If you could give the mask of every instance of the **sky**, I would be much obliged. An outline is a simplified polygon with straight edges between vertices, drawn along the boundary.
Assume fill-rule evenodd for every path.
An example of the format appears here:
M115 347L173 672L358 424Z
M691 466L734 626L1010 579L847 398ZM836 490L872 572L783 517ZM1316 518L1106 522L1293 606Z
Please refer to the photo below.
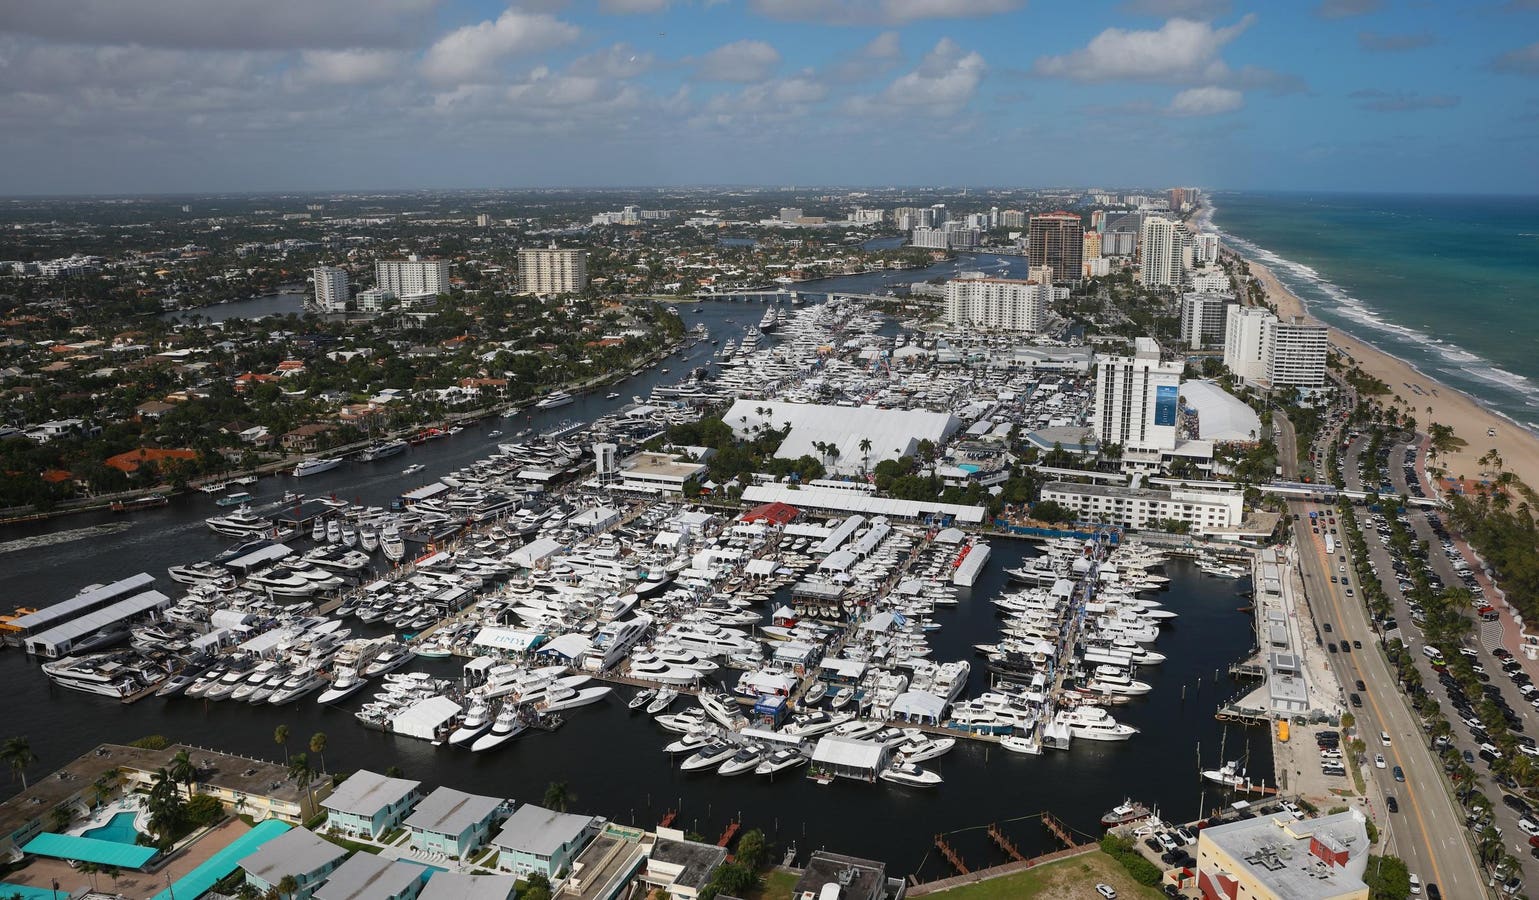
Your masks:
M730 184L904 186L1201 186L1213 189L1539 193L1539 0L517 0L0 0L0 194L177 193Z

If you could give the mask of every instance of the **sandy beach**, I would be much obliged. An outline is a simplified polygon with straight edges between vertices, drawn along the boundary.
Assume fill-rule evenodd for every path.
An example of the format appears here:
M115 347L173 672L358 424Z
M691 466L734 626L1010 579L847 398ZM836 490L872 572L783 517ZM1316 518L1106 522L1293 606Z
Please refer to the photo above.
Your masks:
M1389 385L1390 397L1379 398L1384 402L1397 398L1407 403L1421 433L1433 422L1452 426L1456 435L1468 442L1459 452L1438 458L1435 464L1448 474L1478 480L1493 475L1495 471L1477 461L1494 447L1503 459L1503 470L1512 471L1529 486L1539 486L1539 437L1477 404L1471 397L1426 376L1409 365L1332 326L1329 334L1333 347L1367 373ZM1268 268L1247 257L1251 273L1262 282L1268 297L1282 316L1302 316L1306 321L1319 322L1308 313L1301 300L1285 288ZM1488 436L1488 429L1495 429L1495 437Z

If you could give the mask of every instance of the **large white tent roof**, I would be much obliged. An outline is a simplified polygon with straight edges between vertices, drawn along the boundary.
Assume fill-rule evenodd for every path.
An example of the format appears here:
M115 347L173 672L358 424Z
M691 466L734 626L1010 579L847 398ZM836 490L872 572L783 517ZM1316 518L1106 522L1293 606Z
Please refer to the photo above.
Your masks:
M863 465L874 466L878 461L916 454L919 442L926 439L938 444L962 427L962 421L949 414L924 410L904 410L756 400L737 400L723 418L739 438L751 438L762 424L778 430L789 423L791 430L776 452L778 458L795 459L805 455L819 459L833 472L847 474L859 472ZM838 457L827 457L816 447L816 443L827 443L838 447ZM861 451L861 442L867 438L872 442L869 453Z
M1181 390L1186 406L1197 411L1199 422L1199 440L1220 442L1233 441L1239 442L1256 440L1261 432L1261 424L1258 416L1250 406L1212 381L1195 380L1182 383Z

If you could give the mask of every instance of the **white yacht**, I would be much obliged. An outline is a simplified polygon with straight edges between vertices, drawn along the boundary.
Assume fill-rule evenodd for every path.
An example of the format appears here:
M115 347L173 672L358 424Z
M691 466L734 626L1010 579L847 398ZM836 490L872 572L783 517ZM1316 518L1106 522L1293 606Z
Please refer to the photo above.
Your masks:
M472 704L463 717L458 728L449 735L448 744L456 746L472 742L490 729L494 722L494 717L488 706L480 701Z
M734 755L737 751L737 745L724 741L719 740L706 745L684 761L680 766L683 771L694 771L716 767Z
M715 624L682 622L668 629L664 636L669 643L710 656L728 656L735 655L756 656L762 653L761 645L743 632Z
M472 742L469 748L474 752L483 752L499 746L523 733L527 728L519 713L518 704L510 702L504 705L497 715L490 730Z
M333 458L318 457L302 460L295 468L292 474L296 477L302 477L320 473L334 469L342 464L343 459L339 457Z
M565 391L557 390L552 392L535 404L536 408L541 409L551 409L571 404L575 398Z
M60 687L120 699L133 694L159 679L146 669L147 662L136 655L130 657L119 653L104 653L82 656L72 656L42 664L41 668L46 676Z
M365 462L383 459L400 454L408 448L407 442L403 440L393 440L374 443L365 448L357 454L356 459Z
M773 775L777 773L806 763L810 757L803 751L795 748L781 748L772 752L761 761L755 768L755 774L762 775Z
M325 705L339 702L359 691L368 684L368 680L356 669L343 667L338 669L328 689L322 692L317 699L318 703Z
M1137 728L1117 722L1105 709L1095 706L1084 705L1058 713L1056 722L1067 727L1074 738L1101 741L1126 741L1139 732Z
M932 787L940 784L944 780L938 773L918 766L911 762L894 762L882 770L879 777L889 782L918 787Z
M248 506L242 506L232 513L222 516L211 517L204 520L209 528L216 533L230 537L247 538L265 534L272 529L272 522L254 514Z
M1129 670L1113 665L1099 665L1086 685L1087 689L1098 693L1114 695L1137 696L1149 693L1152 689L1148 683L1132 678Z
M753 771L765 759L766 751L764 747L756 744L750 744L740 749L728 759L719 766L718 774L725 776L733 776Z
M191 564L170 566L167 571L171 579L179 583L191 585L206 584L221 587L234 587L233 575L224 567L208 561L203 561Z
M606 672L620 663L629 653L631 649L651 628L653 620L650 616L642 614L628 620L608 622L599 629L592 639L592 645L582 656L582 667L589 671Z

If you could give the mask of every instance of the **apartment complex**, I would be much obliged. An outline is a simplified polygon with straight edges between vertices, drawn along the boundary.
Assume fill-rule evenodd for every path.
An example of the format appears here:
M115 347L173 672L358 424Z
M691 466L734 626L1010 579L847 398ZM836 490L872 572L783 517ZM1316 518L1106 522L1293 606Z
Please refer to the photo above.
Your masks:
M1177 423L1183 365L1180 361L1162 362L1160 347L1152 337L1136 338L1133 356L1100 358L1097 363L1094 423L1096 436L1102 447L1115 443L1123 448L1155 452L1174 449L1177 441Z
M1182 296L1181 313L1181 337L1191 349L1200 349L1211 346L1225 346L1228 307L1236 302L1233 296L1221 293L1187 293Z
M1132 529L1158 528L1167 522L1187 523L1194 533L1226 531L1243 522L1243 496L1240 492L1193 489L1163 490L1112 485L1054 482L1044 485L1041 496L1043 501L1051 501L1073 511L1080 520L1102 522Z
M945 286L945 315L948 323L986 328L1036 333L1042 331L1045 326L1052 290L1049 285L1027 280L987 278L965 278L949 281Z
M1189 236L1185 226L1179 221L1158 216L1151 216L1143 220L1141 231L1141 281L1146 287L1163 288L1177 287L1181 285L1186 267L1190 259Z
M1245 382L1273 387L1320 387L1326 384L1326 360L1328 348L1328 333L1325 326L1296 320L1284 322L1265 308L1230 306L1226 314L1224 363L1235 376Z
M344 312L350 296L348 273L339 267L320 266L313 269L314 293L314 304L316 309L322 312Z
M422 260L414 254L403 260L381 260L376 263L376 288L386 291L403 301L411 301L449 292L449 260Z
M1080 276L1084 251L1084 230L1079 217L1071 213L1060 211L1031 217L1027 238L1027 253L1030 266L1049 266L1060 281L1077 281Z
M565 294L581 292L587 288L586 250L551 248L520 248L518 255L520 292L532 294Z

